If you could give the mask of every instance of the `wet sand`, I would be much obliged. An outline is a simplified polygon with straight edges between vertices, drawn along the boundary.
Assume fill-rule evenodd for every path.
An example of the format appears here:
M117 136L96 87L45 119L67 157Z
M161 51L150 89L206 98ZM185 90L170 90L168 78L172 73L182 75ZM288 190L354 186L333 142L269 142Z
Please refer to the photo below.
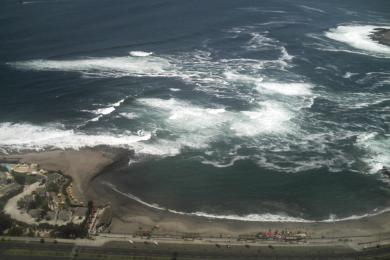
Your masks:
M229 237L227 236L236 237L240 235L254 235L259 232L269 231L269 229L276 230L304 231L313 238L346 238L354 236L360 236L362 241L366 241L365 237L372 241L374 237L380 239L386 236L390 238L390 233L386 235L390 230L390 214L386 213L357 220L352 220L328 223L268 222L247 222L232 220L213 219L209 218L194 216L180 215L147 207L120 194L114 192L106 185L94 182L88 194L103 203L111 203L114 210L114 218L111 227L111 233L133 233L141 228L144 230L149 230L157 224L160 228L152 233L158 235L166 235L179 236L184 233L198 233L203 237Z

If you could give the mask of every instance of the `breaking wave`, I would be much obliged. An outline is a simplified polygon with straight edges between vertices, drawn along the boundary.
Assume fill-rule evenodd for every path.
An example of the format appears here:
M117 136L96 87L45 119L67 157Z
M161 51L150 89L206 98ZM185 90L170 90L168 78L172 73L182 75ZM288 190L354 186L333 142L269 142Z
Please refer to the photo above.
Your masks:
M85 110L85 112L90 112L95 114L98 115L98 116L91 119L90 122L95 122L99 120L101 118L106 115L108 115L115 111L117 107L119 107L125 100L126 99L122 99L117 102L110 105L112 106L101 108L94 110L91 111Z

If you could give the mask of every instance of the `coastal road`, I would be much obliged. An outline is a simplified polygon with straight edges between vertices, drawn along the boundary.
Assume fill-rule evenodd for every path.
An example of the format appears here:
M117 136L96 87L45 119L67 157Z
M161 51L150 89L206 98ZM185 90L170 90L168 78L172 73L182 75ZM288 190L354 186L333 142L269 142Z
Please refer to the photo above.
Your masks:
M19 260L27 258L31 260L56 259L110 259L114 260L129 259L217 259L296 259L371 259L378 256L385 257L390 256L390 247L385 247L359 252L343 248L317 247L287 247L276 246L274 247L258 247L232 246L228 248L221 245L197 245L167 244L135 243L113 242L100 247L84 246L80 246L69 243L59 243L47 242L43 243L30 241L31 242L15 241L0 241L0 259L5 260Z

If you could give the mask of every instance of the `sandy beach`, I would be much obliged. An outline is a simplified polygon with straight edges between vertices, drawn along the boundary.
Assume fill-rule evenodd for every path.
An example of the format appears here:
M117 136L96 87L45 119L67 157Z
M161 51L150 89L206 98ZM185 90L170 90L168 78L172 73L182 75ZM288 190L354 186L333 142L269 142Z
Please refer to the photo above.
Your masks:
M150 229L157 224L159 228L154 234L164 234L177 235L195 232L205 237L237 237L240 235L255 235L256 233L270 230L281 230L286 229L292 231L301 231L306 232L313 238L345 238L357 236L361 238L379 236L377 237L388 236L390 239L390 233L386 234L390 231L389 213L384 213L376 216L359 219L327 223L322 222L314 223L286 222L248 222L233 220L214 219L202 217L182 215L172 213L147 207L120 194L111 192L107 186L94 183L88 194L103 203L112 203L115 215L111 227L111 233L134 233L141 227L146 230Z
M37 163L42 168L48 171L60 171L65 175L71 177L73 181L73 191L76 197L80 198L81 200L86 201L85 193L91 180L106 167L111 164L121 156L129 152L118 149L114 150L101 147L102 148L73 150L59 150L22 153L10 155L3 155L3 159L16 159L23 163Z
M121 194L114 192L110 187L94 178L104 169L109 170L110 165L115 168L114 163L122 158L128 158L128 154L122 150L102 149L83 149L78 151L72 150L63 150L38 152L6 156L6 158L19 158L24 162L35 162L45 169L50 170L60 170L66 175L71 176L80 195L86 200L93 200L99 204L111 204L113 211L113 220L109 231L113 234L133 234L140 230L150 230L157 225L159 227L152 232L156 236L174 236L179 237L186 233L198 233L201 237L237 239L241 235L254 235L259 232L271 230L305 231L315 243L321 243L330 239L334 242L341 240L353 246L375 243L390 241L390 213L385 213L366 218L328 223L321 222L317 223L283 222L248 222L233 220L214 219L203 217L175 214L167 211L150 208Z

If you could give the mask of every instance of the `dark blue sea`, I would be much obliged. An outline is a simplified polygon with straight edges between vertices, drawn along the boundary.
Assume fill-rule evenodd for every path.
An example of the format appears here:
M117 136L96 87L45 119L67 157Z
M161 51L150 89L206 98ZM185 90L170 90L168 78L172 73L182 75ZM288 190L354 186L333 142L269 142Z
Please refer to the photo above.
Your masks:
M378 28L390 28L390 2L386 0L331 0L327 1L291 0L212 0L153 0L34 0L28 1L2 0L0 4L0 153L29 150L74 149L104 145L135 151L125 166L115 172L105 172L99 180L118 192L151 207L212 217L246 220L291 221L329 221L362 217L390 210L390 192L389 179L377 172L384 167L390 167L390 47L372 40L370 36Z

